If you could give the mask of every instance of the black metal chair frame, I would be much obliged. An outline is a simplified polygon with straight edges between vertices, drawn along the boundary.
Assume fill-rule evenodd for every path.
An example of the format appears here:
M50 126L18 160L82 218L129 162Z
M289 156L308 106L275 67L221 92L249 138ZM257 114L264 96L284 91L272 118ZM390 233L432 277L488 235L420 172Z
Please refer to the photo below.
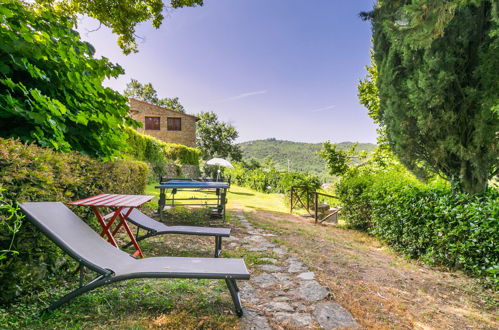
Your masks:
M50 305L46 310L50 311L55 309L74 298L99 287L121 281L136 278L185 278L208 279L224 279L234 304L236 315L242 316L243 312L236 280L248 280L250 276L242 259L167 257L155 257L140 259L135 259L131 256L109 244L69 209L61 203L56 202L20 203L19 205L21 210L31 222L60 248L80 264L80 287L67 294ZM85 267L99 275L94 279L83 285Z
M230 228L201 227L191 226L168 226L149 217L135 208L126 219L137 227L135 238L138 241L151 237L166 234L194 235L197 236L213 236L215 239L215 246L214 257L217 258L221 256L222 250L222 237L230 237ZM156 229L152 227L143 221L140 220L143 216L149 222L157 227ZM133 242L129 242L123 247L125 248L130 246ZM146 231L146 233L141 235L140 232L141 229ZM125 208L122 212L126 212Z

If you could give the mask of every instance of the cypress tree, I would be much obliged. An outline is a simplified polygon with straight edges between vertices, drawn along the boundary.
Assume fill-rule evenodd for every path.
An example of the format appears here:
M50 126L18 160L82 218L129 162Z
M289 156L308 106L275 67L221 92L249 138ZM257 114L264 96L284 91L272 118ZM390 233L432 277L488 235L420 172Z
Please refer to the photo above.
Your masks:
M380 99L379 118L393 151L406 166L416 174L430 170L449 180L456 189L475 194L485 191L489 177L498 173L499 101L499 18L497 1L452 1L416 0L380 1L374 10L366 15L372 20L373 30L374 55L378 71L377 83Z

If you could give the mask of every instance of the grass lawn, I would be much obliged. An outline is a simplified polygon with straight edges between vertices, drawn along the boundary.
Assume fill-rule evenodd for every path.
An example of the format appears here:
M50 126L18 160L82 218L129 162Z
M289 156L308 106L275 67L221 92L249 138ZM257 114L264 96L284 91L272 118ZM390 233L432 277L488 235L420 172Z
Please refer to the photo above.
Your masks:
M257 209L280 212L289 212L289 208L285 204L285 196L281 194L267 194L255 191L247 188L231 185L227 198L228 200L227 208L236 208L246 210ZM152 208L156 210L159 197L159 189L154 188L157 184L149 184L146 188L145 194L156 196L148 205ZM180 191L174 196L177 198L204 197L208 196L213 198L213 195L208 195L201 192Z
M312 220L290 214L283 195L262 193L232 185L228 197L228 221L219 224L233 228L232 235L238 240L245 234L235 219L230 219L230 213L241 209L246 218L255 226L276 234L272 240L308 265L322 285L329 288L332 300L347 308L363 327L372 329L393 328L499 328L498 294L481 286L480 282L459 272L433 268L401 256L374 238L360 232L339 227L314 225ZM215 280L157 279L140 279L127 281L104 287L79 297L52 313L40 316L38 312L56 298L75 288L77 281L76 272L71 283L48 280L46 288L39 292L24 296L15 303L6 307L0 307L0 328L114 328L137 329L157 328L178 329L238 329L241 321L232 313L233 306L224 282ZM170 235L166 238L162 235L140 242L147 256L184 256L211 257L213 246L212 239L196 236ZM254 252L241 247L231 249L226 247L222 257L243 257L253 275L258 274L256 265L268 262L269 252ZM208 213L202 209L190 210L176 207L174 215L181 222L198 225L213 225ZM159 192L152 183L145 192L156 197L148 206L156 209ZM176 196L190 197L192 193L182 192Z
M0 309L0 328L32 328L36 329L57 328L118 328L135 329L158 328L196 329L200 328L215 329L237 329L240 321L233 313L233 306L224 281L215 280L159 279L140 279L121 282L100 288L73 300L52 313L39 315L39 312L58 297L62 296L75 288L78 281L75 273L72 281L62 282L50 281L46 289L31 295L26 295L14 304ZM141 246L148 256L189 256L212 257L213 240L194 236L169 235L167 241L162 235L141 242ZM261 207L266 210L277 210L285 212L287 208L284 204L283 196L276 194L267 195L232 185L228 198L229 202L228 208L239 208L251 210ZM200 210L186 211L179 207L175 214L180 221L185 220L188 224L199 225L213 225L212 221ZM253 252L238 248L234 250L224 250L223 257L243 257L248 265L267 263L262 259L270 256L263 253ZM145 192L156 197L148 206L156 209L159 191L151 183ZM189 197L191 193L181 192L176 196ZM235 226L230 220L223 226ZM232 232L237 236L237 227Z

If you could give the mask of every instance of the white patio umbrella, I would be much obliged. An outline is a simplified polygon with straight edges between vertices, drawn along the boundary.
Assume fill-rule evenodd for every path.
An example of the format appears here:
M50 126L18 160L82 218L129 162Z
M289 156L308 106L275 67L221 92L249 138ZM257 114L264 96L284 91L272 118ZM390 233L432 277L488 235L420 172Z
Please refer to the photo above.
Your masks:
M209 160L205 163L208 165L218 166L217 175L217 182L219 179L220 171L220 167L230 168L232 169L234 168L230 162L224 159L220 158L214 158Z

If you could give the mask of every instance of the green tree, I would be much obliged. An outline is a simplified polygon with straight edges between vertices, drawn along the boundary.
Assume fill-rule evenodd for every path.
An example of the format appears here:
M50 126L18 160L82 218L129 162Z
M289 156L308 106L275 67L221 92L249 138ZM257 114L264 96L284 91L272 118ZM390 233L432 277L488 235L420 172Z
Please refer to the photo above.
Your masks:
M26 142L33 142L61 151L77 150L96 157L108 158L125 148L125 135L121 128L128 125L137 126L136 122L129 118L126 98L110 88L105 88L101 85L104 79L118 76L124 72L120 66L110 63L107 58L94 59L94 49L89 43L81 41L78 33L73 30L74 20L54 15L50 11L32 10L23 2L12 0L2 0L0 12L0 136L8 138L18 138Z
M240 148L234 144L235 140L238 136L238 133L232 125L218 120L218 116L213 112L202 112L197 115L200 119L197 123L196 136L197 134L197 146L201 151L203 160L207 160L214 157L228 158L229 156L233 161L238 161L242 159L242 154Z
M329 170L329 174L337 176L341 176L347 172L350 164L354 156L357 143L355 143L347 150L338 148L337 144L331 144L329 140L323 143L323 149L318 153L326 162L326 166Z
M365 78L359 81L357 97L358 96L360 103L368 109L368 114L373 120L377 124L382 124L380 118L379 112L380 106L379 92L378 88L376 84L378 75L376 64L373 51L371 49L371 61L370 65L365 67L367 73Z
M379 112L379 122L385 127L387 138L393 151L404 165L417 174L429 169L450 181L454 188L471 193L482 193L486 190L488 179L498 170L499 92L499 37L499 24L498 3L494 1L462 1L446 2L431 0L407 0L403 1L379 1L375 9L369 14L373 25L374 55L378 72L377 84L380 99Z
M151 83L142 84L138 81L134 79L131 79L130 83L128 83L123 95L127 97L132 97L144 101L176 111L180 112L185 113L185 109L180 102L178 97L170 98L158 98L157 92L154 88Z
M126 55L132 52L137 52L137 48L135 31L137 24L147 21L152 19L152 26L156 28L160 27L164 19L163 11L165 6L162 0L60 0L36 0L36 2L42 6L50 9L63 16L81 14L97 19L101 24L112 29L113 33L118 34L118 44ZM173 9L185 7L194 7L198 5L203 6L203 0L170 0L168 8Z

